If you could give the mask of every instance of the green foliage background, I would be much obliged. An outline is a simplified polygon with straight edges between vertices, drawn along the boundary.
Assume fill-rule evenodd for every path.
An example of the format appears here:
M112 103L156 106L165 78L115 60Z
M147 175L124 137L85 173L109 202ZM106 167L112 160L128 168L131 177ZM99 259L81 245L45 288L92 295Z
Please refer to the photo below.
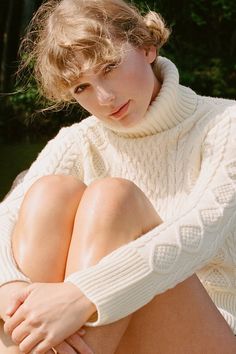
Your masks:
M235 24L236 12L236 0L167 0L133 1L144 13L149 8L161 13L172 30L172 34L168 44L162 49L160 54L168 57L175 62L180 71L181 83L191 87L200 94L232 98L236 99L236 64L235 60L236 48L236 28ZM30 81L27 90L14 95L1 97L0 116L0 141L18 140L27 137L31 140L52 137L60 127L80 120L84 115L79 107L73 107L68 111L44 114L36 112L45 105L39 98L38 92L34 82ZM8 64L10 68L7 83L7 92L17 91L21 88L15 85L12 75L16 67L16 59ZM41 1L37 1L35 8L39 5ZM28 12L28 16L33 15Z

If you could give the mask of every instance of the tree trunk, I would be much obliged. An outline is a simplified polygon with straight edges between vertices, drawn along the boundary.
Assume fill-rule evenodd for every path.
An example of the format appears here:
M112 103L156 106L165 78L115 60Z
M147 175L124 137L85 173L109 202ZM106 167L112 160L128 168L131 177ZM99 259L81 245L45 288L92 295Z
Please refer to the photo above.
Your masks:
M3 24L3 28L2 45L2 49L1 54L2 52L1 58L0 77L0 84L1 92L3 92L5 87L6 75L6 71L8 46L10 30L10 25L12 16L13 8L13 0L9 0L8 2L8 6L6 10L6 18L4 23Z
M21 19L22 5L22 1L16 0L8 0L5 15L5 23L3 19L3 30L2 51L0 66L0 88L2 93L8 91L11 85L11 76L15 71L17 66L16 63L17 53L19 41L20 29Z

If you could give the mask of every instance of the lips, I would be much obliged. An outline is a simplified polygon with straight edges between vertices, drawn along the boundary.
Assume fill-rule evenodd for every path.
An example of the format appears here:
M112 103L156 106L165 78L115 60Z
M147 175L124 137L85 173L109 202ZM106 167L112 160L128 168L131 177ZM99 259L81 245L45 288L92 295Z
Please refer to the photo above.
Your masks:
M120 107L116 109L110 114L113 115L119 112L127 103L126 101L126 103L120 106L118 106Z
M124 104L120 106L113 111L110 116L117 119L120 118L124 117L123 116L127 111L129 106L130 100L128 101Z

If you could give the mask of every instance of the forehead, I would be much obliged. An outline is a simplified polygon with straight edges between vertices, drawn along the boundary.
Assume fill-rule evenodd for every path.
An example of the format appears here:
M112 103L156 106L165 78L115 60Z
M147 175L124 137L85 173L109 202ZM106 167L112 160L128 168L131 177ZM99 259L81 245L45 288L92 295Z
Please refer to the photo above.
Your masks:
M136 48L129 44L126 44L120 56L105 59L101 62L96 63L96 62L85 61L80 67L76 74L71 79L70 83L69 88L72 89L77 85L81 83L90 82L97 79L97 78L103 71L107 65L112 64L123 65L126 67L137 65L137 58L140 54L140 49Z
M79 80L81 80L85 77L90 77L96 75L107 65L113 63L117 63L122 60L121 56L115 55L104 57L103 58L94 56L89 57L85 58L81 53L74 53L73 58L72 56L68 58L64 58L63 62L63 66L58 67L60 74L63 79L70 86Z
M111 63L111 60L110 62L106 62L100 63L96 65L90 67L86 66L81 70L78 71L77 75L76 75L72 78L71 79L70 86L72 87L79 83L84 81L91 80L94 78L95 78L103 71L105 67Z

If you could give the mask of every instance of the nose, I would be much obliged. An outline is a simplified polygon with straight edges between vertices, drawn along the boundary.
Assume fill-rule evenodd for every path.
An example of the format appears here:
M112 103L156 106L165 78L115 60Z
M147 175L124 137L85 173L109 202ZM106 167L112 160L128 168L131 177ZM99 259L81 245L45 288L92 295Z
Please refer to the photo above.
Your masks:
M113 92L109 87L105 87L104 85L99 85L97 88L97 95L98 101L100 105L108 105L112 103L114 101L115 97L114 93Z

